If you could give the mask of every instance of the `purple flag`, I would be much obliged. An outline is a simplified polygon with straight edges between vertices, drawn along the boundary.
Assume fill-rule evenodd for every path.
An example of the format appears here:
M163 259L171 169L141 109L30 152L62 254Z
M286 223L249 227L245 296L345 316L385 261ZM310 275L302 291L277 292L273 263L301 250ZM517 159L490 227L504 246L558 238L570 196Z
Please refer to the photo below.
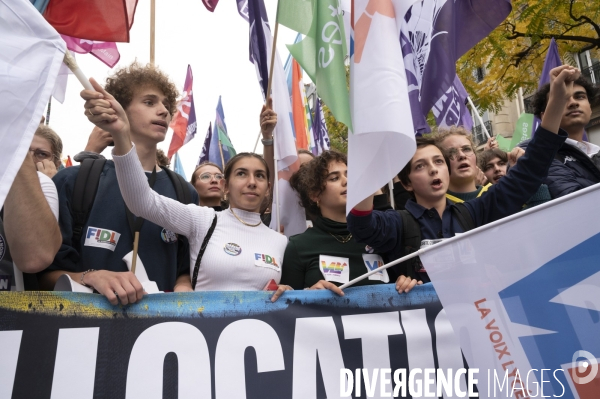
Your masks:
M445 127L454 125L459 126L463 126L466 130L471 131L473 124L473 120L466 104L468 95L457 74L455 76L454 83L442 97L438 101L432 109L438 126Z
M209 121L209 126L203 146L196 167L204 162L210 161L209 160L209 154L212 136L212 127L210 122Z
M111 68L118 63L120 56L116 43L112 42L93 41L91 40L81 39L61 34L61 36L66 43L68 49L74 52L82 54L90 53Z
M268 75L269 71L265 32L264 30L265 26L270 29L263 0L237 0L238 10L241 16L249 22L250 28L250 37L249 44L250 60L255 66L264 98L266 98L268 86Z
M542 73L539 80L538 89L542 87L545 84L550 82L549 74L552 69L562 65L562 62L560 58L557 45L553 37L552 38L548 49L543 68Z
M317 102L315 106L315 114L312 127L315 146L312 150L313 154L317 156L321 154L322 152L330 149L330 143L327 129L324 116L321 105L321 100L317 98Z
M416 132L429 131L425 118L428 112L440 101L440 115L446 114L443 104L460 104L458 91L454 87L456 72L455 64L457 60L502 22L509 14L512 8L509 0L473 0L469 1L435 0L415 3L405 16L400 37L409 86L409 95L412 107L417 107L417 112L413 112L413 121Z

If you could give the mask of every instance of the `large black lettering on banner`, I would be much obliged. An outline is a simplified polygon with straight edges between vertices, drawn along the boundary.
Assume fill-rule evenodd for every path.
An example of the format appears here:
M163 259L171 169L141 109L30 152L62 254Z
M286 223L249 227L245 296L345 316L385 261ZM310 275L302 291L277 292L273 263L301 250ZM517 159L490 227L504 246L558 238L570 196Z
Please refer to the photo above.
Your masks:
M0 293L0 340L4 348L0 361L1 379L7 383L0 387L0 397L27 398L244 398L289 398L300 399L340 397L340 370L438 368L455 370L464 367L459 345L434 290L430 284L415 288L411 293L399 295L392 284L348 289L343 298L326 291L288 291L275 303L270 302L271 292L214 292L147 295L140 303L127 307L112 306L100 295L69 293Z

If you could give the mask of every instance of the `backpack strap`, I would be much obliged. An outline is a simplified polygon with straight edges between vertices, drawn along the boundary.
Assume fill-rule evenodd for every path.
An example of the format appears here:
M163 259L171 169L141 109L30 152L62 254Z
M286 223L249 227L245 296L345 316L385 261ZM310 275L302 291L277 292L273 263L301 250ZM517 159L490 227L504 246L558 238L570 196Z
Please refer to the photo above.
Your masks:
M192 285L192 289L195 290L201 260L205 251L207 245L213 233L217 223L217 215L215 214L211 225L203 241L198 254L195 264L192 279L191 281Z
M188 182L180 175L176 173L165 167L163 168L171 180L174 187L175 188L178 201L185 204L190 204L192 201L191 193L187 185Z
M471 230L477 227L474 222L472 218L470 213L464 204L465 203L457 203L452 206L452 210L454 217L456 217L464 232Z
M406 210L397 210L402 220L403 229L401 242L402 256L408 255L419 250L421 245L421 232L419 224L412 214ZM419 257L415 257L399 264L397 270L400 273L398 274L413 278L417 277L416 271L421 269L421 262Z
M106 159L85 159L81 164L75 183L73 190L71 209L73 220L73 242L78 246L83 232L83 228L88 218L96 195L101 174L105 165Z

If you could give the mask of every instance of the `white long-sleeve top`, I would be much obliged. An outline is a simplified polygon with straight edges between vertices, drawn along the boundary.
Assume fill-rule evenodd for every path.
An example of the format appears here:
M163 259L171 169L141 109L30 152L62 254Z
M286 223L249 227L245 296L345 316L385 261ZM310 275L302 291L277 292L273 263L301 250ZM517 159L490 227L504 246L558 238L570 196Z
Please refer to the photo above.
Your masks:
M113 156L120 189L125 202L133 214L144 218L160 226L187 237L190 245L190 279L192 275L198 252L216 213L217 223L201 261L195 290L247 291L252 290L262 290L272 278L279 284L281 276L281 268L287 241L286 237L270 229L261 223L255 227L247 226L240 222L229 209L217 213L211 208L191 204L185 205L175 200L161 196L150 188L134 146L130 152L122 156ZM260 214L233 208L235 215L248 224L256 224L260 222Z

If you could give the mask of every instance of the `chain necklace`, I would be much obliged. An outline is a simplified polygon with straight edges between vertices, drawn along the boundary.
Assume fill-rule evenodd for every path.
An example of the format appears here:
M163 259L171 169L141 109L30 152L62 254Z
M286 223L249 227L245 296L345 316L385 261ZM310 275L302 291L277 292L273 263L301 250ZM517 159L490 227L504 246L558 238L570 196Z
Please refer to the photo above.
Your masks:
M343 244L347 243L348 242L352 239L352 234L350 234L346 236L338 236L328 232L328 234L329 234L337 241ZM341 238L338 238L339 237Z
M251 224L247 223L241 219L233 212L232 208L229 208L231 212L237 220L241 222L243 224L250 227L256 227L263 223L260 221L256 224Z

